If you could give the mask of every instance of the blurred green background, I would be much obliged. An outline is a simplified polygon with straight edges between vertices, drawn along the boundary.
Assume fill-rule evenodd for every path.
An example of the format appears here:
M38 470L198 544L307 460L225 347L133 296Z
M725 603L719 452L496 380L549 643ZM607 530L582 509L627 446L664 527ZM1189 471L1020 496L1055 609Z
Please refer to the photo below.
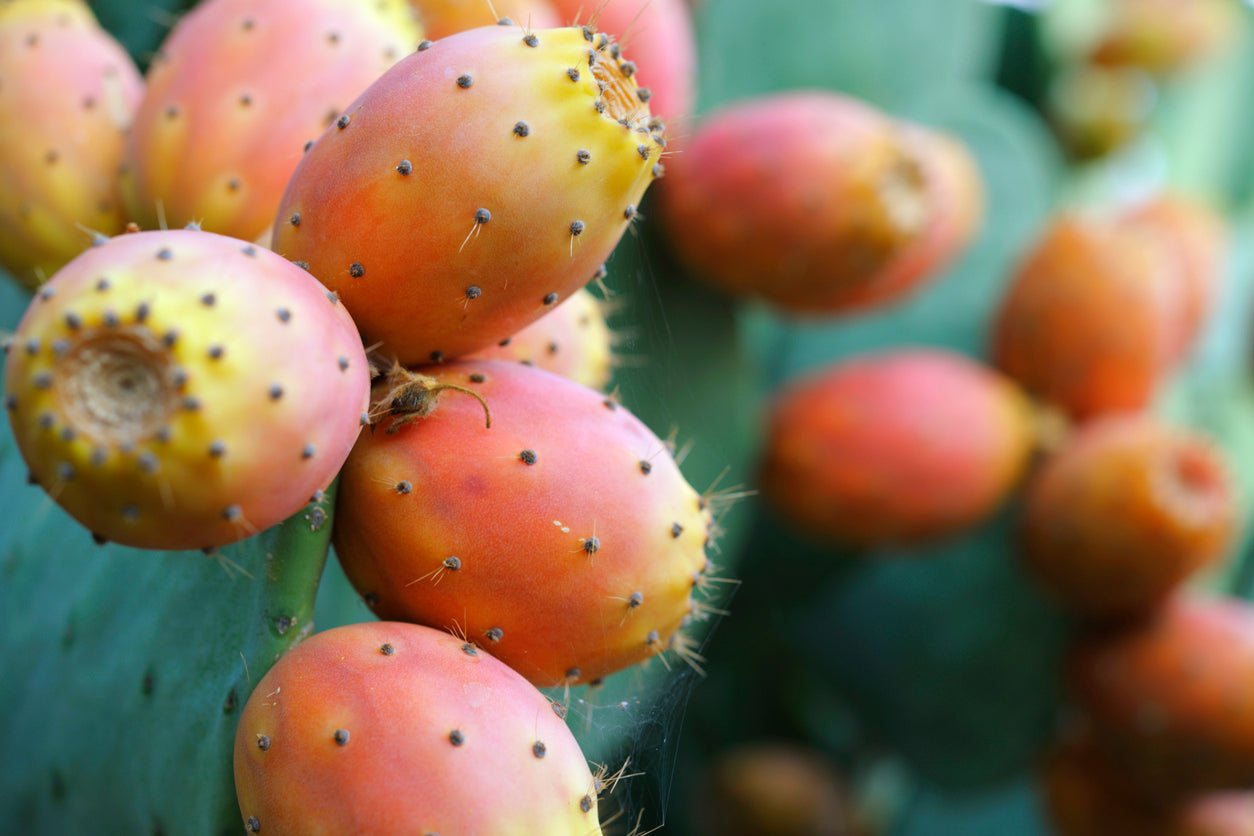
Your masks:
M1065 0L1040 12L973 0L703 0L695 12L700 54L698 115L749 95L807 86L844 91L896 115L950 131L971 148L986 184L986 223L964 257L915 296L881 313L805 322L712 291L675 266L648 217L619 245L608 282L624 359L614 380L622 401L657 432L690 446L683 470L695 487L723 493L716 561L729 579L720 603L731 615L713 619L703 648L706 675L657 663L572 694L572 725L593 760L641 772L614 790L625 823L690 834L703 768L734 743L782 737L816 747L845 769L856 796L887 833L909 836L1045 836L1032 769L1056 727L1058 658L1073 624L1020 575L1012 547L1013 504L980 531L931 547L868 558L817 549L778 527L751 496L763 406L779 382L842 357L889 346L938 344L983 357L991 312L1016 261L1054 209L1107 204L1168 186L1204 197L1229 218L1234 242L1224 289L1193 358L1163 395L1162 413L1212 432L1239 460L1245 500L1254 496L1254 398L1249 381L1254 181L1254 45L1248 8L1227 49L1161 81L1129 140L1093 159L1072 155L1051 122L1051 87L1067 64L1066 37L1099 0ZM229 738L238 704L269 660L305 629L370 618L331 559L317 588L326 546L324 526L312 509L273 531L217 555L153 555L94 545L36 489L29 487L6 427L0 442L0 715L0 832L217 834L241 829L229 782ZM144 63L185 2L92 2L101 21ZM1246 595L1254 590L1248 537L1223 569L1205 581ZM0 285L0 328L12 329L26 303L12 282ZM294 566L285 584L270 583L275 563Z

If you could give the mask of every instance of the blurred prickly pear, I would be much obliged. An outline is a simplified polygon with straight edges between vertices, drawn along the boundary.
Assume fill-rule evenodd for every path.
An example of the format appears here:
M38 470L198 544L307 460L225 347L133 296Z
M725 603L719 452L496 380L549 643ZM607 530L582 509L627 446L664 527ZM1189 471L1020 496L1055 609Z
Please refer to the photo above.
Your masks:
M284 189L306 143L316 138L367 85L416 46L423 34L405 0L358 3L351 0L205 0L180 20L161 46L147 73L148 88L127 142L123 180L124 195L133 219L146 228L197 223L207 230L253 241L268 233Z
M1222 450L1203 435L1138 414L1094 418L1065 440L1028 480L1023 509L1022 553L1030 573L1062 604L1089 617L1140 616L1149 613L1190 576L1224 558L1235 541L1241 514L1234 478Z
M1242 790L1206 792L1180 799L1148 799L1137 793L1104 754L1094 744L1090 730L1082 727L1068 730L1051 746L1044 759L1038 779L1043 791L1044 811L1057 836L1244 836L1254 831L1254 791Z
M117 168L122 157L123 137L143 93L143 80L131 57L97 22L87 4L78 0L10 0L0 4L0 175L0 266L32 289L91 244L93 233L108 235L121 232L127 220L117 193Z
M1249 788L1254 782L1254 715L1247 709L1254 680L1254 610L1245 600L1182 590L1145 617L1117 628L1091 631L1077 639L1067 664L1067 682L1080 719L1091 728L1094 744L1140 795L1161 802L1203 792Z
M699 602L713 517L706 501L685 481L666 444L624 408L598 392L543 370L501 361L464 361L423 368L424 378L403 373L392 388L375 393L382 417L370 433L363 433L342 471L334 537L336 552L349 578L378 616L460 630L541 687L592 681L668 650L691 661L691 637L681 629L704 613Z
M305 271L267 250L239 240L193 229L131 233L104 241L73 260L40 288L8 344L4 399L16 441L35 481L98 538L146 548L182 549L218 546L252 535L295 513L332 481L356 439L368 403L369 375L363 347L347 311Z
M597 811L598 782L556 706L513 670L475 646L442 631L408 623L365 622L318 632L285 653L257 684L242 713L235 741L234 767L241 814L246 832L269 834L356 833L386 836L405 834L492 834L502 836L588 836L601 833Z
M1214 277L1191 278L1192 261L1178 231L1172 231L1165 221L1127 213L1105 215L1064 212L1057 214L1028 247L993 315L990 354L993 363L1032 393L1081 421L1103 413L1145 409L1188 349L1196 332Z
M862 547L917 542L948 536L977 525L997 510L1024 476L1036 441L1034 417L1027 398L1010 380L966 356L943 350L918 347L847 359L789 383L775 395L770 409L760 483L763 498L785 522L814 538Z
M514 26L490 26L450 35L408 56L365 91L309 150L293 175L275 222L274 250L309 265L310 271L343 298L368 344L382 343L381 352L409 365L462 355L492 345L521 329L592 279L631 223L664 146L635 83L607 36L577 28L524 31Z
M812 90L766 95L726 105L700 122L685 143L685 150L667 163L666 188L660 191L659 215L664 233L680 260L691 272L733 295L758 297L795 313L828 314L877 307L903 298L949 263L973 238L982 213L982 187L978 170L964 146L942 134L895 120L859 100L831 92Z

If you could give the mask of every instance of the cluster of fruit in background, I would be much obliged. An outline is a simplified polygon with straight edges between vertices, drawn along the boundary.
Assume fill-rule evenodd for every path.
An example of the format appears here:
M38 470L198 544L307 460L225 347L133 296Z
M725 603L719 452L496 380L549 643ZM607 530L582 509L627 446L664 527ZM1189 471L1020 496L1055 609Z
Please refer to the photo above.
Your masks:
M154 3L0 0L0 250L6 432L0 443L1 832L584 834L589 833L1216 836L1254 833L1254 617L1247 527L1254 480L1250 218L1254 14L1238 0L1054 0L1026 10L980 0L598 0L269 0Z

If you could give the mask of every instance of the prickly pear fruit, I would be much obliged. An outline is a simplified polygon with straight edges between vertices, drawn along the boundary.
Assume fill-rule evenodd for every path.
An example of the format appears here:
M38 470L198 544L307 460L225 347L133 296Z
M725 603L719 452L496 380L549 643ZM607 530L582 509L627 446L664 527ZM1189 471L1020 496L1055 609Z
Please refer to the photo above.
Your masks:
M1148 617L1120 629L1090 632L1078 639L1067 664L1067 684L1081 719L1092 728L1095 744L1141 794L1164 800L1204 791L1249 788L1254 782L1254 719L1249 697L1254 687L1254 611L1246 601L1185 591L1172 596Z
M591 279L629 226L664 146L624 59L614 57L611 40L588 29L570 28L526 31L510 26L491 26L456 33L408 56L367 89L308 151L293 175L274 226L273 247L285 257L308 263L311 272L343 298L368 344L382 343L380 351L408 366L457 356L490 346L526 326Z
M613 338L600 300L585 288L581 288L550 312L496 346L476 352L466 359L493 359L512 360L532 365L563 376L594 389L602 390L609 384L613 370Z
M778 740L760 740L740 744L712 756L702 773L691 802L691 818L694 831L701 836L860 836L864 834L848 776L820 750L803 744Z
M1090 56L1095 63L1110 66L1132 66L1160 75L1168 75L1206 58L1215 56L1232 43L1242 24L1240 6L1227 0L1193 0L1185 4L1174 0L1114 0L1102 6L1101 26Z
M1035 441L1034 419L1027 399L1010 380L968 357L941 349L907 348L844 360L793 381L777 392L770 407L759 482L762 498L786 522L812 538L865 547L946 537L974 525L995 512L1024 475Z
M563 25L552 5L546 0L459 0L407 0L416 12L428 38L435 40L472 28L507 22L522 26L527 30L553 28Z
M117 195L117 168L122 156L124 134L143 94L143 78L129 55L97 22L87 4L78 0L12 0L0 4L0 151L0 266L32 289L91 244L93 232L108 235L121 232L127 219Z
M686 141L685 151L667 163L667 188L659 192L659 213L664 231L680 261L694 273L731 294L757 296L792 312L825 314L866 309L900 299L941 270L972 238L982 212L982 187L975 164L963 146L943 134L893 120L859 100L824 90L769 94L732 103L704 118Z
M579 0L551 0L563 24L574 25L586 24L607 33L626 48L640 68L637 80L641 87L650 92L649 102L652 112L668 124L668 140L683 139L685 122L692 114L696 95L697 45L691 11L683 0L600 0L590 3Z
M333 543L346 575L378 616L462 631L540 687L593 681L672 648L678 657L695 662L684 626L703 612L695 598L708 566L705 550L712 522L708 503L685 481L666 444L624 408L596 391L543 370L504 361L462 361L419 369L427 376L404 375L375 397L383 418L361 437L342 470Z
M1053 218L1017 266L995 314L990 350L992 363L1037 396L1081 421L1105 412L1139 410L1148 406L1181 349L1187 291L1169 240L1142 225L1125 223L1117 218L1103 218L1064 213Z
M244 708L235 738L234 769L241 814L247 832L270 834L483 834L487 836L586 836L600 833L597 811L598 782L556 706L518 674L488 654L447 633L408 623L364 622L316 633L285 653L256 685Z
M1148 799L1139 795L1095 746L1087 729L1067 731L1047 752L1040 774L1045 812L1056 836L1244 836L1254 831L1254 792L1246 790L1208 792L1181 799Z
M404 0L379 0L369 3L335 0L205 0L185 15L165 39L147 74L148 88L126 145L122 190L133 219L146 228L197 223L207 230L253 241L269 232L287 181L300 159L302 148L338 118L346 104L420 41L423 33Z
M273 253L242 241L194 229L131 233L110 239L79 255L45 283L30 304L8 346L5 374L5 403L17 444L35 480L67 511L100 538L138 547L166 549L209 548L242 539L285 519L331 482L355 441L368 402L369 375L365 353L347 311L307 273Z
M1226 556L1237 532L1241 508L1232 476L1221 450L1205 437L1143 414L1100 417L1078 428L1028 480L1023 510L1022 553L1030 573L1061 603L1085 615L1099 617L1146 614L1191 575Z

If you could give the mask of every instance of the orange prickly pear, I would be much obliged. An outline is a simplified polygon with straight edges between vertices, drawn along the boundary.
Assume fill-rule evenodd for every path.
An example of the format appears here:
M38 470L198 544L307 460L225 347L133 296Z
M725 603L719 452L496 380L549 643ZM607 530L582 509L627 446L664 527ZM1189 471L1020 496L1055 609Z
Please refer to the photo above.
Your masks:
M456 357L490 346L524 327L591 280L631 223L664 146L633 78L607 36L579 28L523 30L513 26L488 26L453 34L413 52L368 88L313 145L294 172L276 220L272 244L278 253L308 264L311 272L343 298L368 344L381 343L380 351L407 366Z

